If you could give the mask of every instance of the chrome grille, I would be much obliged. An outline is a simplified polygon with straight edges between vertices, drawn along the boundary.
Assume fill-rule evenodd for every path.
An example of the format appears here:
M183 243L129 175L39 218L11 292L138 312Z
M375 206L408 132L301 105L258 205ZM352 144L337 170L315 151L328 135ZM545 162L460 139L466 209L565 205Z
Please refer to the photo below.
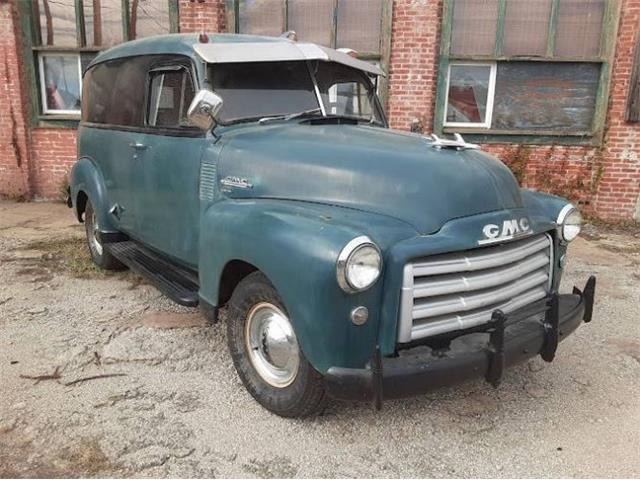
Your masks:
M491 247L484 247L466 251L436 255L416 260L405 265L402 285L398 342L403 343L446 332L473 327L488 322L494 310L501 309L505 314L514 311L546 296L550 290L553 258L552 240L548 233Z

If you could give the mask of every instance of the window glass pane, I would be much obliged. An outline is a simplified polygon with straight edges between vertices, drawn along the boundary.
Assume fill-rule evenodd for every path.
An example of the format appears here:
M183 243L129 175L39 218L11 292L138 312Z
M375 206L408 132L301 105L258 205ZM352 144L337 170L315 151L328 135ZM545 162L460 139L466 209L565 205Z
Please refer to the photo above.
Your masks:
M460 123L481 124L486 122L487 103L489 92L491 72L491 67L487 65L450 65L449 88L447 106L446 123Z
M334 4L333 0L296 0L288 2L288 30L294 30L297 34L299 40L311 42L326 46L331 46L331 33L333 20Z
M547 43L551 12L552 0L509 0L506 4L505 25L503 45L503 53L507 55L545 55L547 48Z
M353 117L360 117L368 120L372 118L381 120L374 106L374 93L373 86L366 76L362 72L346 66L334 63L318 62L316 70L316 79L327 115L343 115Z
M44 106L45 113L55 113L55 111L67 112L80 110L80 78L78 56L76 55L42 54L42 71L41 73L44 86L45 105Z
M219 116L223 122L244 118L256 118L267 116L294 113L313 109L319 107L312 82L305 62L266 62L260 63L219 64L209 67L214 91L223 98L224 103Z
M168 127L187 126L189 123L187 117L187 111L194 95L194 91L190 77L186 70L182 69L177 71L152 73L149 105L148 124L154 126L163 126Z
M273 36L280 35L285 30L284 13L284 0L239 0L239 33Z
M83 81L83 97L85 100L82 104L82 121L93 123L108 123L108 112L110 111L113 86L117 75L117 68L120 62L108 62L102 63L92 68L86 72Z
M452 24L451 53L456 54L472 55L493 54L495 49L498 12L498 0L455 0Z
M43 45L68 46L77 46L75 11L75 4L74 0L38 0L38 9L42 41Z
M154 35L166 34L170 33L170 25L168 0L129 0L130 6L129 39L141 38Z
M98 64L86 73L84 83L85 100L82 115L83 121L128 126L144 126L144 107L145 95L139 92L145 92L148 71L151 65L172 58L159 55L149 55L147 56L114 60Z
M382 0L339 0L338 5L337 30L337 48L344 47L353 49L359 52L380 53L381 22L382 8Z
M518 129L562 130L573 131L590 131L592 123L600 72L600 63L581 63L509 62L498 64L492 126L495 129L513 130Z
M562 57L591 57L598 56L600 52L600 43L602 31L602 23L605 7L605 0L560 0L555 55Z
M122 27L122 0L84 0L83 5L85 20L86 41L87 45L104 46L111 46L123 42Z

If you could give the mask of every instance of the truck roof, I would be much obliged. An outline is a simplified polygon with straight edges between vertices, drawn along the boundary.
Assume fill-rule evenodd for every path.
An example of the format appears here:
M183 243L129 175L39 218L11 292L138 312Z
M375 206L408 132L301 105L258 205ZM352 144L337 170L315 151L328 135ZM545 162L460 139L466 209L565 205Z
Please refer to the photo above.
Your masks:
M381 69L370 63L352 57L343 52L311 43L293 41L283 37L273 37L238 34L206 34L209 41L202 43L199 39L201 34L190 33L188 34L171 34L148 37L120 44L97 55L88 66L88 68L105 61L133 56L163 54L178 54L187 56L193 59L201 59L209 63L219 63L306 60L331 61L348 65L375 75L384 75Z

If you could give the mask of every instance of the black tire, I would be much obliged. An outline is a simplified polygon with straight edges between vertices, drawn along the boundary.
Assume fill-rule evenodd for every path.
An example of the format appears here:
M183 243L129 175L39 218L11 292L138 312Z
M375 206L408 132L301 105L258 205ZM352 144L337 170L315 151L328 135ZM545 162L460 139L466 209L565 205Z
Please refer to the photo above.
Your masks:
M122 270L127 267L123 264L106 250L96 235L97 226L96 225L96 219L91 202L87 199L84 216L84 220L87 244L92 261L99 267L106 270Z
M243 279L236 288L229 303L229 309L227 321L227 341L234 365L244 385L251 395L265 408L278 415L285 417L307 417L321 412L325 406L327 398L322 377L305 358L301 349L297 347L299 362L295 376L289 385L278 387L267 382L256 369L249 354L246 336L248 317L257 305L268 303L275 306L287 316L286 309L275 288L261 272L254 272Z

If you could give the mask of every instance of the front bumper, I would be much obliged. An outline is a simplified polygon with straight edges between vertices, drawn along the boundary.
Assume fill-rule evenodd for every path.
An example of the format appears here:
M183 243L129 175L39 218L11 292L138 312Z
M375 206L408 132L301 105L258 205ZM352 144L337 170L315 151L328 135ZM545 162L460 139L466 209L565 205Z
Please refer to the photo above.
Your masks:
M381 358L378 349L366 368L358 369L331 367L325 377L328 392L333 398L366 401L374 400L379 409L383 399L397 398L421 394L436 389L476 378L483 377L495 387L500 383L504 369L538 355L548 362L553 361L558 343L574 331L582 321L589 322L592 316L596 279L591 276L582 291L574 287L573 293L564 295L553 294L546 299L507 315L498 310L494 312L491 322L482 326L449 334L448 348L431 348L427 346L419 346L400 351L396 357Z

